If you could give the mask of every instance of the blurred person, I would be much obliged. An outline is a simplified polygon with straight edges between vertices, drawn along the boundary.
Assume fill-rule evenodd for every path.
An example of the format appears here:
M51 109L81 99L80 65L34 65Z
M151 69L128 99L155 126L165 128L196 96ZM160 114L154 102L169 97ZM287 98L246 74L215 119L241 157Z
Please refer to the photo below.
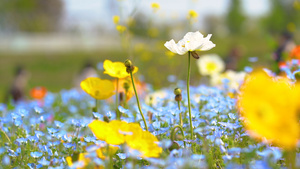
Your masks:
M86 61L86 62L82 68L79 73L75 78L74 80L74 84L75 88L80 89L81 89L80 85L81 81L82 81L89 77L98 77L98 75L96 69L95 69L90 61Z
M237 70L238 64L239 61L242 55L241 52L240 48L237 46L232 46L230 50L228 55L225 60L226 68L226 70Z
M15 103L26 100L25 99L25 91L29 77L29 73L21 66L17 66L15 72L14 78L9 90L6 96L5 101L8 102L12 98L14 103Z
M275 68L274 72L276 72L278 74L280 71L280 65L284 63L286 55L292 51L296 46L296 45L293 39L293 35L289 32L283 32L280 36L278 42L278 46L277 48L273 54L273 58L275 61Z

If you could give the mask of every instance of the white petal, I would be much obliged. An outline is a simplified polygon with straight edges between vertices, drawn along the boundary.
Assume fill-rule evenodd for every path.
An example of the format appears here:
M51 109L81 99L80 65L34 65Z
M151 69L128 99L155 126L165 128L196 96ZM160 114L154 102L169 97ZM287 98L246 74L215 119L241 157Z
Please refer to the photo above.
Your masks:
M176 50L177 46L177 45L173 39L169 41L168 41L163 45L172 52L175 53L177 53L177 48Z
M189 51L194 51L200 47L204 38L203 39L203 35L198 31L196 32L190 32L185 35L184 38L186 45L185 43L185 48Z

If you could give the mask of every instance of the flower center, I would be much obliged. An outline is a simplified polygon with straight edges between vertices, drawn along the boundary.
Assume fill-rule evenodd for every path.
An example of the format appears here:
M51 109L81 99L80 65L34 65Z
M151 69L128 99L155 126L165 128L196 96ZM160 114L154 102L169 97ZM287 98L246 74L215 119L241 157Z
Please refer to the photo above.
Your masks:
M207 62L206 69L209 71L214 71L217 67L215 63L209 62L208 64Z

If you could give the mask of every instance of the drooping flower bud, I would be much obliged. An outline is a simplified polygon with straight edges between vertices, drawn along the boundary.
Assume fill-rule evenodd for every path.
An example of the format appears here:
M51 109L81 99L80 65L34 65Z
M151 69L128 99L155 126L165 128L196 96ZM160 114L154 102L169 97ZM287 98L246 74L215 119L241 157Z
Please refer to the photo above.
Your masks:
M192 51L191 54L195 59L199 59L200 58L198 54L194 51Z

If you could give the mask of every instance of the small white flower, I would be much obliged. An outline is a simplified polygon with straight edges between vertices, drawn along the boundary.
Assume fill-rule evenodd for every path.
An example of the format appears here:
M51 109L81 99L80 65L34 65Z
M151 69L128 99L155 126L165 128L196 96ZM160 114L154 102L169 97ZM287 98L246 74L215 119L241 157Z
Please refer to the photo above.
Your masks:
M215 44L210 41L210 39L212 35L210 34L206 35L208 36L204 38L204 36L198 31L196 32L188 32L184 37L184 38L177 43L172 39L173 40L168 41L163 45L171 51L171 52L176 53L180 55L183 55L189 51L206 51L211 49L216 46Z
M221 58L216 54L207 54L209 55L205 55L201 56L199 60L197 60L197 64L199 71L201 75L211 75L221 73L225 68L225 64Z

